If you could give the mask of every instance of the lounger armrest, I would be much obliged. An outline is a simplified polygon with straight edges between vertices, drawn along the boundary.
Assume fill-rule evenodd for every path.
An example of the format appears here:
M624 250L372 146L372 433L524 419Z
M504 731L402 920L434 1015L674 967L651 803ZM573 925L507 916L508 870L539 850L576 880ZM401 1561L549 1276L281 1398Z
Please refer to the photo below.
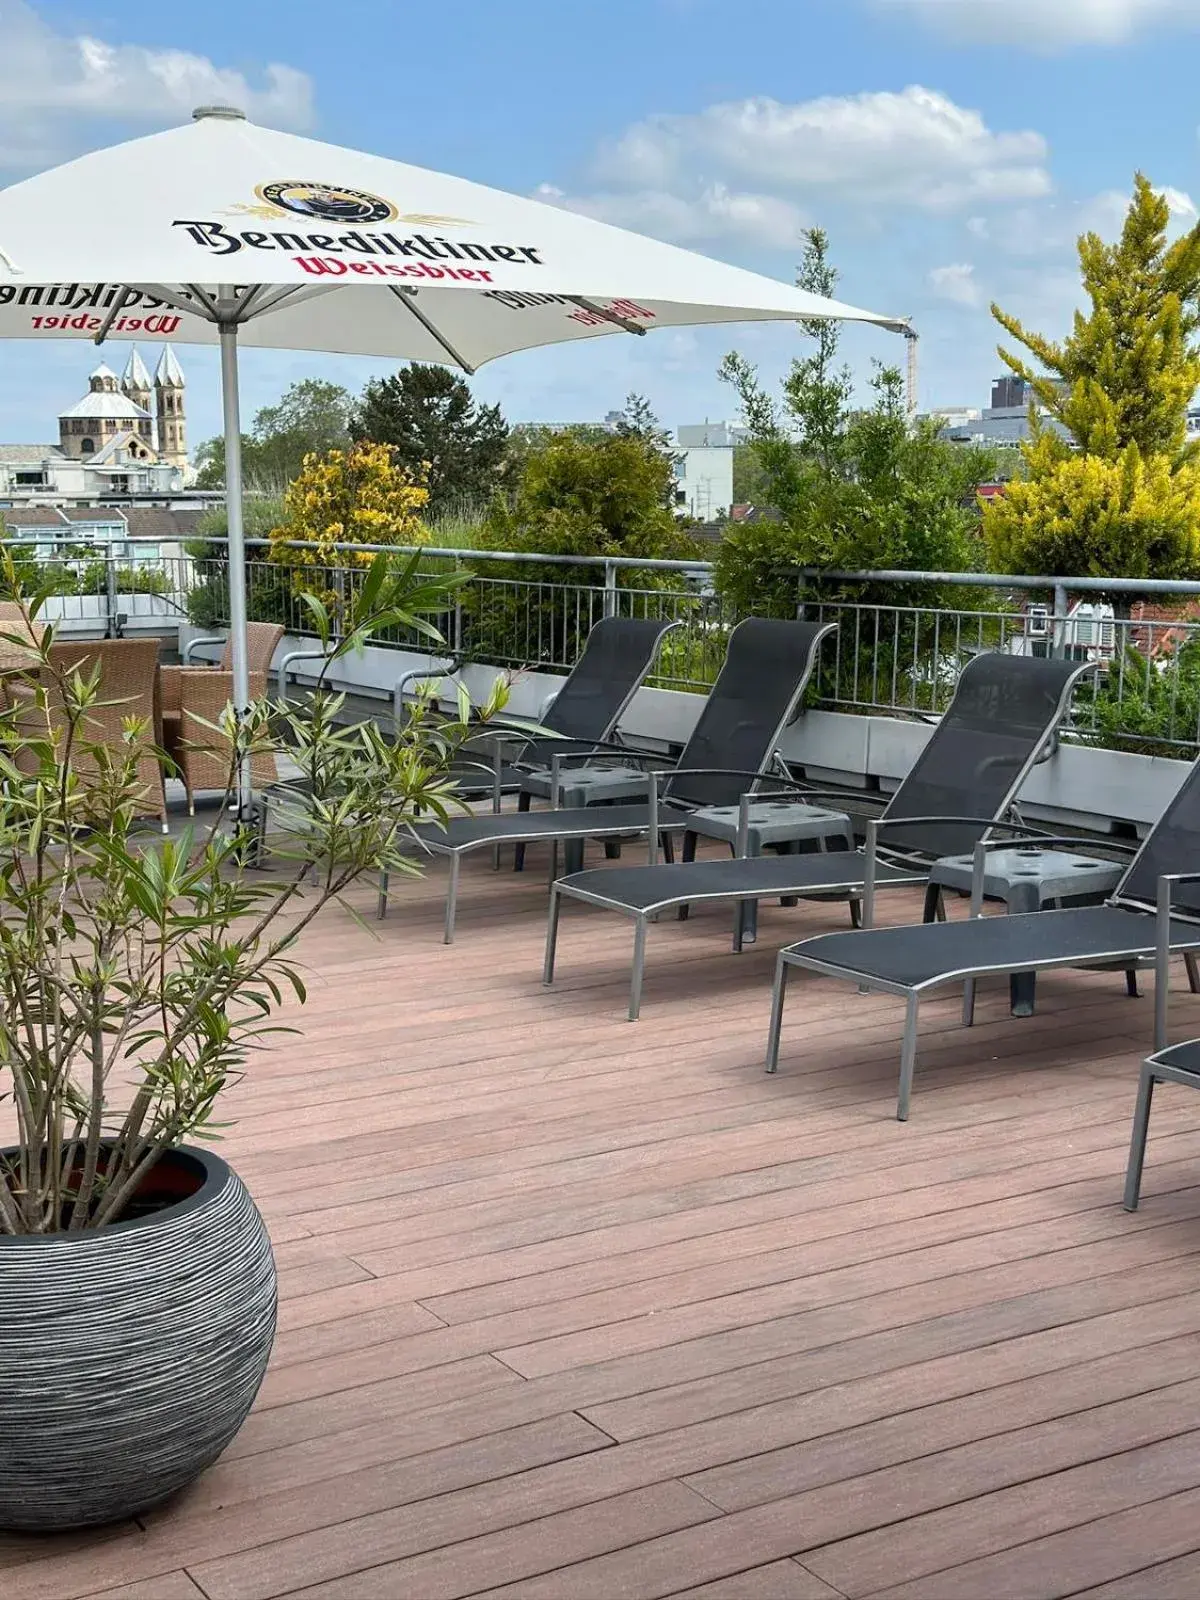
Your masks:
M1171 958L1171 929L1174 889L1181 884L1200 882L1200 873L1161 874L1157 881L1156 913L1154 1049L1155 1053L1167 1047L1168 1041L1170 956Z
M1001 822L991 817L938 814L937 815L884 817L870 820L866 826L877 834L889 828L945 824L986 826L989 830L1003 829L1012 834L1031 837L1039 842L1045 836L1044 831L1032 828L1027 825Z

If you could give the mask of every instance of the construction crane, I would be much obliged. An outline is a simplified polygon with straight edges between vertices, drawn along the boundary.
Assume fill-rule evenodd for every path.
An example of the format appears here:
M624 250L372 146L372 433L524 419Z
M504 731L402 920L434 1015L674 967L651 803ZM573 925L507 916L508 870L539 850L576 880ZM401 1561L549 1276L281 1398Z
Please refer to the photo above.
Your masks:
M907 320L901 327L901 331L907 342L906 407L910 422L918 413L918 357L919 335Z

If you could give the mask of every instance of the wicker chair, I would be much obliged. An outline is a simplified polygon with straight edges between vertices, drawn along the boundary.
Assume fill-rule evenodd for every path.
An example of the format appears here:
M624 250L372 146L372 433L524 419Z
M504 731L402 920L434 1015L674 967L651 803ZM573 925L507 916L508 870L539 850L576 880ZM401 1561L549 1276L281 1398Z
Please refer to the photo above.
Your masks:
M179 692L179 715L172 734L174 744L167 747L187 793L189 814L194 814L196 793L206 791L225 791L230 780L232 753L230 744L216 726L233 698L233 673L217 668L163 668L162 675L172 680L172 692ZM278 781L278 770L273 755L266 753L254 757L251 763L251 783L257 788L264 788ZM250 674L250 698L261 699L266 693L266 676L261 671Z
M189 812L194 814L194 795L205 790L225 790L229 775L230 749L208 724L219 722L222 711L233 700L232 642L227 642L219 667L162 666L159 673L162 710L162 744L181 775L188 797ZM285 630L281 625L251 621L247 626L247 655L252 699L264 696L272 659ZM257 757L252 765L252 782L259 787L275 782L278 775L272 756Z
M6 638L0 638L0 674L36 669L36 647L40 645L45 633L45 624L28 621L20 605L14 602L0 602L0 634L16 636L30 636L30 644L27 648Z
M155 747L162 742L158 700L158 640L107 640L52 643L49 652L50 667L57 673L89 675L100 663L99 702L87 715L79 735L81 743L106 746L115 752L125 753L124 722L132 716L144 720L147 729L138 751L137 776L142 786L143 816L157 818L166 831L166 800L162 766ZM64 732L65 718L61 692L55 680L47 686L45 711L38 707L34 685L20 682L11 685L12 698L22 704L20 723L31 739ZM77 747L72 754L72 767L84 783L98 770L92 753Z

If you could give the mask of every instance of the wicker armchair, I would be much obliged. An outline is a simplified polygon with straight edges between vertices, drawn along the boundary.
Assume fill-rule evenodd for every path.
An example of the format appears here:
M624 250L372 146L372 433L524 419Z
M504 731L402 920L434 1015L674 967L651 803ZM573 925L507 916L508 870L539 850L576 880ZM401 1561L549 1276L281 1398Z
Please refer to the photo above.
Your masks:
M163 746L179 772L188 795L189 812L194 814L194 795L202 790L224 790L228 780L230 755L227 744L206 724L217 723L224 709L233 700L232 642L227 642L219 667L163 666L160 671ZM264 696L272 659L285 631L281 625L258 622L247 623L247 655L252 699ZM259 787L275 782L278 775L272 756L257 757L252 765L252 782Z
M233 699L233 672L212 668L170 667L161 670L164 693L178 694L177 713L168 750L186 789L189 814L194 814L196 792L225 790L230 780L232 755L230 743L218 729L223 712ZM251 783L258 789L277 782L278 770L273 755L266 753L254 757L251 763ZM250 674L251 699L261 699L266 693L266 676L261 671Z
M89 675L100 663L99 704L89 711L79 735L82 743L105 746L117 753L125 754L124 722L132 716L143 720L147 728L138 750L137 777L142 786L143 816L158 818L165 832L167 824L164 777L155 746L162 742L158 700L158 640L107 640L52 644L48 655L52 669L65 675ZM38 705L33 684L16 682L9 688L12 699L21 705L20 724L30 739L52 732L61 735L65 728L65 716L60 688L54 680L46 688L47 705L43 711ZM84 783L98 771L94 755L81 747L72 751L72 768Z
M0 634L15 636L30 636L30 644L27 648L6 638L0 638L0 674L36 669L37 660L35 650L40 645L45 633L45 625L37 622L29 622L20 606L14 602L0 602Z

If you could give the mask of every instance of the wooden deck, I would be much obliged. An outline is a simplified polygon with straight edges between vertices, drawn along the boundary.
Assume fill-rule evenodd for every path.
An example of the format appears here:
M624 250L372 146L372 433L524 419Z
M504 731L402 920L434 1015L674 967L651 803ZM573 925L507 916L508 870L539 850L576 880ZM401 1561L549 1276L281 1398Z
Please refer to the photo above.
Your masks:
M556 988L540 987L545 879L534 851L523 880L476 860L465 870L458 945L440 945L442 863L427 881L398 886L377 938L334 909L305 942L313 982L302 1040L282 1041L234 1094L227 1152L256 1195L277 1241L283 1301L273 1365L252 1418L225 1457L191 1492L139 1524L65 1540L0 1540L3 1600L262 1600L289 1594L312 1600L613 1600L686 1595L692 1600L1002 1600L1057 1596L1194 1597L1200 1580L1200 1094L1160 1092L1142 1210L1131 1218L1119 1206L1137 1063L1149 1044L1150 1000L1128 1001L1119 974L1043 978L1037 1018L1011 1021L1002 985L985 986L974 1030L960 1029L956 997L927 1005L912 1122L893 1121L901 1006L801 976L792 987L780 1076L762 1075L769 977L779 943L845 922L842 907L765 910L761 944L740 958L729 955L726 910L652 928L643 1021L624 1023L630 924L580 907L565 908ZM1174 1035L1200 1034L1200 1000L1173 997ZM892 920L920 914L907 893L885 901Z

